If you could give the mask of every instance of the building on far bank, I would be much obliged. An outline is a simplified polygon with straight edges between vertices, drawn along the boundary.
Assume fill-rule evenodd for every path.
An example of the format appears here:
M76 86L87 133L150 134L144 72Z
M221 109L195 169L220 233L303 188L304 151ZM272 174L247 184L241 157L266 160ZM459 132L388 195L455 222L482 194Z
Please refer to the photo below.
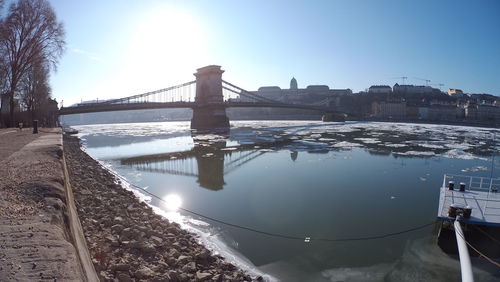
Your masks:
M392 93L392 89L390 86L384 85L373 85L368 89L368 93L379 94L388 94Z
M442 92L439 89L428 86L407 85L399 85L397 82L393 87L393 92L395 93L408 94L425 94L438 93Z
M493 122L500 123L500 107L492 104L469 104L465 109L465 115L467 120L489 122Z
M406 101L373 101L371 107L373 116L378 118L391 119L402 119L406 117L407 112L406 105Z
M297 81L293 76L290 83L290 89L295 90L299 89L298 88L298 84Z
M340 96L347 95L351 95L352 93L351 89L331 89L326 85L310 85L305 88L299 88L296 78L292 78L290 82L290 89L282 89L277 86L267 86L261 87L256 91L252 91L251 93L277 101L287 103L295 103L312 104L320 102L330 98L333 101L337 101L333 98ZM253 99L241 96L240 98L242 102L252 102Z
M453 95L462 95L464 94L462 90L460 89L450 89L447 91L448 95L452 96Z
M463 109L456 106L456 105L434 104L429 107L428 108L428 115L427 119L429 120L436 121L456 121L458 115L458 117L462 116L461 111L463 111Z

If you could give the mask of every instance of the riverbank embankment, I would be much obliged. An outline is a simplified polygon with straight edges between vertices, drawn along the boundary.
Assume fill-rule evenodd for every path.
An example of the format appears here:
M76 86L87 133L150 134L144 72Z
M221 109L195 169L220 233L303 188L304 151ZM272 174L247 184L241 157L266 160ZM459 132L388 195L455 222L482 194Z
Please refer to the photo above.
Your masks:
M209 250L200 244L196 236L183 229L176 223L171 223L166 219L154 213L151 207L137 198L132 191L124 189L120 184L120 180L96 161L81 150L79 139L75 137L64 136L64 152L68 168L70 181L74 195L77 209L94 266L99 276L102 281L251 281L251 277L217 255L212 255Z
M86 281L87 279L79 261L77 248L72 244L73 240L69 226L70 217L68 213L63 164L62 138L60 129L41 129L39 134L32 134L31 130L1 129L0 134L0 281L37 281L41 280L60 281Z

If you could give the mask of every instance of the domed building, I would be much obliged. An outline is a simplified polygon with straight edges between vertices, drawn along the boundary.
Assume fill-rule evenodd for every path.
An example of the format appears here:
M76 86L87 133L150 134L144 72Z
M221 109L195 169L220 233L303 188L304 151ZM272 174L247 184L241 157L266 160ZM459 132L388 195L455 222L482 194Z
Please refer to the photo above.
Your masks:
M290 89L293 90L297 90L298 88L297 80L293 77L292 78L290 82Z

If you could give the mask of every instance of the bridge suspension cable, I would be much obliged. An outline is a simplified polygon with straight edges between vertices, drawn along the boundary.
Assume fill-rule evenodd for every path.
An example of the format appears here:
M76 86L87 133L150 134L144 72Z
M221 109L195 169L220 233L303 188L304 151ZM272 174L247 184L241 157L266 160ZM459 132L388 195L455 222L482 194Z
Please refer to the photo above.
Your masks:
M222 80L223 83L222 88L237 94L251 99L255 101L256 102L261 102L272 103L281 104L281 102L261 96L251 92L243 89L233 84L226 81Z
M162 103L169 102L173 102L175 97L177 101L179 97L181 102L185 97L189 101L194 101L194 91L188 87L196 83L196 81L189 81L191 82L184 83L177 85L157 90L144 93L121 98L103 101L97 104L114 104L121 103L154 102ZM170 97L171 101L168 101Z

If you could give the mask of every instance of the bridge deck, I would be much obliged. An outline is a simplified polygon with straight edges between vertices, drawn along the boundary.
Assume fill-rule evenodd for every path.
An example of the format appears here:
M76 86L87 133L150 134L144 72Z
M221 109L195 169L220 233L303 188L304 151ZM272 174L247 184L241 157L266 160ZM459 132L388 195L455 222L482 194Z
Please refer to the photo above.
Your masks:
M191 109L206 107L222 107L226 108L230 107L251 108L263 108L267 107L272 108L284 108L308 110L318 111L326 113L342 113L341 111L330 108L318 106L298 104L276 103L265 103L259 102L255 103L251 102L231 102L208 104L204 104L193 102L146 102L142 103L124 103L118 104L98 103L80 106L60 108L59 115L79 114L84 113L105 112L114 111L137 110L157 109L178 108L193 108Z

